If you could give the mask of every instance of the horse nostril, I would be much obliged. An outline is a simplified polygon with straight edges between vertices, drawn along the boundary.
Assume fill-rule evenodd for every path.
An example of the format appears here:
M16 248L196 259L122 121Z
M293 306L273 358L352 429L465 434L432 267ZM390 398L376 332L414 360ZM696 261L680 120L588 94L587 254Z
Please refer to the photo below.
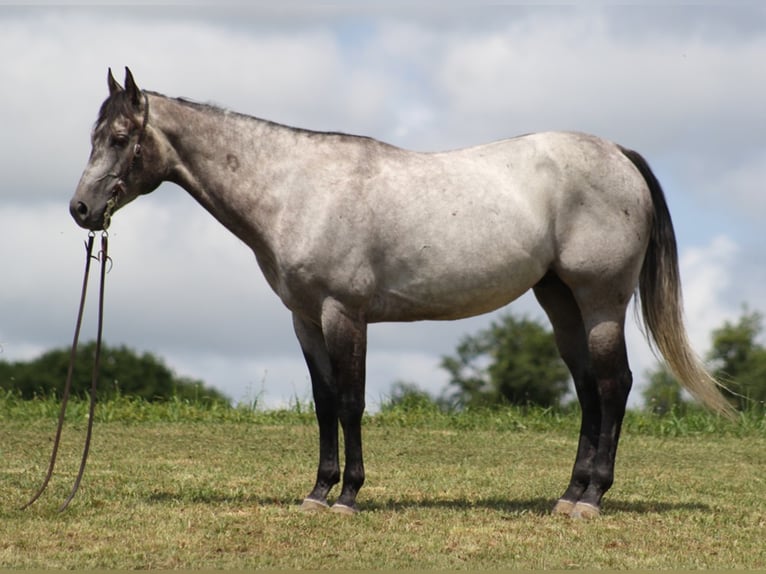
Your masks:
M76 208L77 213L81 216L83 217L87 216L89 211L88 207L85 203L81 202L78 202Z

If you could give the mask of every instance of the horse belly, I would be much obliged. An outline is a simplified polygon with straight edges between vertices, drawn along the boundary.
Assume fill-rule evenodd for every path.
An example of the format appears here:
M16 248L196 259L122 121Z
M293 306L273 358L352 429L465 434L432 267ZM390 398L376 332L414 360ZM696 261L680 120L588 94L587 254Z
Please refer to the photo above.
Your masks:
M527 254L509 252L503 259L502 264L488 265L486 260L478 257L436 264L432 263L421 265L416 273L408 274L397 281L390 281L373 295L366 313L368 322L433 320L453 320L482 314L502 307L520 296L537 283L547 270L547 264Z

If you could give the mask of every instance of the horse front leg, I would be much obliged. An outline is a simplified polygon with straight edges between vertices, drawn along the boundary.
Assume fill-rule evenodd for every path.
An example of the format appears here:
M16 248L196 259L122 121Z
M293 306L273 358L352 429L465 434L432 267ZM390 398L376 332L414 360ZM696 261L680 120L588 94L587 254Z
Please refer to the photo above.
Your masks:
M340 468L338 454L338 415L335 394L332 383L332 370L321 328L294 315L293 320L295 331L300 344L309 370L319 432L319 461L315 485L302 504L303 510L324 510L328 508L327 498L333 486L340 481Z
M337 302L328 300L323 307L322 318L322 328L331 363L336 399L337 415L344 434L345 456L345 463L341 493L332 510L337 513L352 514L357 513L356 498L365 480L363 457L361 425L365 406L365 371L367 340L367 325L361 318L356 317Z
M303 502L302 507L308 510L326 509L328 505L327 498L332 487L340 481L340 472L338 442L338 423L344 432L345 464L341 494L331 509L338 513L352 514L357 512L356 497L365 480L362 449L361 423L364 410L365 372L367 329L365 322L351 317L340 304L330 299L322 308L321 327L294 316L294 325L310 372L320 439L320 456L315 486Z

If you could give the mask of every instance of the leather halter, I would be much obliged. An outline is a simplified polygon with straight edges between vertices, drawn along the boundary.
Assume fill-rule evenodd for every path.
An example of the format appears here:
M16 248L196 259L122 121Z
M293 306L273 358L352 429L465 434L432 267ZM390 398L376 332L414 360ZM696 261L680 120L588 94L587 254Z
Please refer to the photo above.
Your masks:
M107 201L103 218L102 229L105 230L109 227L112 213L115 209L120 191L124 189L125 181L134 167L137 159L142 158L142 145L145 135L148 123L149 113L149 100L147 95L144 91L144 113L142 123L137 140L133 148L130 160L121 174L116 174L112 173L108 174L116 178L116 182L112 190L111 196Z

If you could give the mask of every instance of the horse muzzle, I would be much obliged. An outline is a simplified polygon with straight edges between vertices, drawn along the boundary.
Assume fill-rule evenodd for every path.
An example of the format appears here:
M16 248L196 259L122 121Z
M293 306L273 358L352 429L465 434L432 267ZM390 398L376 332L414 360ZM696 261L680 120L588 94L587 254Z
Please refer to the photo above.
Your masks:
M79 226L93 231L101 229L103 226L103 213L96 214L86 202L75 199L74 198L70 203L70 213L75 221Z
M80 193L76 193L70 202L70 214L78 225L84 228L94 231L104 229L108 226L111 215L116 208L117 197L125 193L125 183L119 178L111 189L108 200L102 205L96 205L82 197Z

